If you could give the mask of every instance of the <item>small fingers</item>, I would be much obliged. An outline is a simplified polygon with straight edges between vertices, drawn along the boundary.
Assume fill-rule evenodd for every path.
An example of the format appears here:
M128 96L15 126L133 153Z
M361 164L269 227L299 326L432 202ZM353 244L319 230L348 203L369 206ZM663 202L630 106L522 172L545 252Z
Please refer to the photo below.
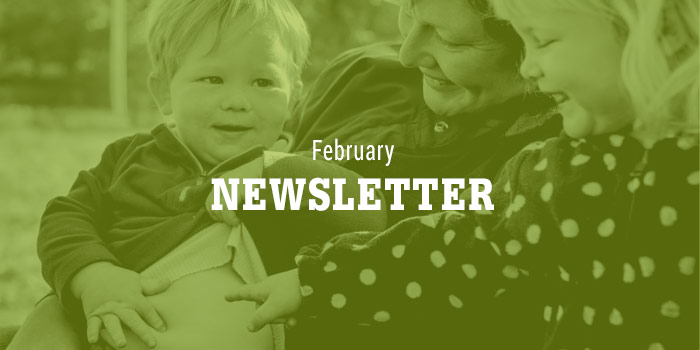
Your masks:
M100 330L102 326L102 321L100 317L95 315L88 317L87 322L87 339L90 344L96 344L99 339Z
M120 348L126 346L126 341L121 325L121 321L115 314L109 313L101 316L103 323L108 333L112 338L117 346Z
M103 327L100 331L100 338L107 344L103 346L103 348L108 349L114 349L118 347L115 342L109 334L109 332L104 328ZM96 344L99 345L100 343Z
M164 278L141 278L141 287L143 295L149 296L159 294L163 292L168 289L171 283L170 279Z
M144 320L153 328L161 332L165 332L167 329L165 323L155 308L144 297L143 301L138 303L136 310L143 320Z
M132 309L121 309L115 312L122 322L132 330L148 347L153 348L157 345L157 341L150 328L141 318L137 312Z
M238 301L253 301L259 303L264 303L267 298L267 293L263 292L263 288L258 284L249 284L243 286L236 290L225 295L225 299L229 302Z
M268 324L274 323L274 320L281 319L285 316L279 310L273 306L268 302L263 304L257 308L247 328L250 332L256 332L258 331Z

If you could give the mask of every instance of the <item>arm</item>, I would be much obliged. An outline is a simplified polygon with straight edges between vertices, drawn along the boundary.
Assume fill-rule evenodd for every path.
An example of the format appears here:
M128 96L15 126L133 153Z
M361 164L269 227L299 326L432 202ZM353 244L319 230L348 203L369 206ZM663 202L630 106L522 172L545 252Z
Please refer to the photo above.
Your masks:
M63 303L71 309L75 307L75 299L71 297L69 285L74 275L83 268L95 262L108 262L119 266L119 261L111 252L99 232L109 223L110 217L107 207L106 192L112 177L116 163L131 139L122 139L107 147L99 164L93 169L81 172L68 194L54 199L49 202L42 217L38 238L38 254L42 264L42 273L49 284L56 292Z
M126 148L134 141L134 137L119 140L107 147L99 164L91 170L81 172L67 196L56 198L49 203L42 218L38 241L38 251L42 264L42 271L46 280L57 293L64 307L70 312L80 317L75 320L85 321L80 316L85 315L88 331L88 341L96 343L100 328L104 326L113 339L119 344L125 343L120 323L127 325L149 345L155 346L155 339L143 319L156 329L163 330L164 324L153 307L146 300L144 295L155 294L167 288L168 281L142 281L137 273L119 267L120 262L112 253L102 235L112 220L110 204L107 193L115 168Z

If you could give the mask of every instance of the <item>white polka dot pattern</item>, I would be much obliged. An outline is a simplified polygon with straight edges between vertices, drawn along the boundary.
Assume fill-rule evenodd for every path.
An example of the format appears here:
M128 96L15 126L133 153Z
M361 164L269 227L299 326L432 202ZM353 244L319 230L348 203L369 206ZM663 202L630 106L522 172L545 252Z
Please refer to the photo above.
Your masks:
M334 308L339 309L340 309L344 308L347 302L346 298L343 294L337 293L332 295L331 300L331 304Z
M420 284L416 282L410 282L406 287L406 293L408 297L412 299L416 299L420 297L422 294L422 288Z
M614 155L610 153L606 153L603 157L603 160L606 166L607 170L612 171L616 168L617 163L617 159Z
M313 295L313 289L312 287L308 285L305 285L300 287L300 291L302 296L305 297L310 296L312 293Z
M518 254L521 250L522 249L522 245L519 241L515 240L510 240L510 241L506 243L505 250L508 255L514 256Z
M678 264L680 273L684 275L689 276L693 275L693 274L695 270L696 259L693 257L687 256L680 259Z
M601 195L603 191L601 186L599 183L595 182L591 182L583 185L582 190L583 193L587 195L592 197L596 197Z
M601 237L606 238L610 236L614 233L615 227L615 223L613 219L609 218L608 218L599 224L598 229L598 233Z
M668 227L674 225L674 224L678 218L677 212L674 207L668 206L663 206L661 209L659 214L661 223L664 226Z
M605 271L605 267L603 263L597 260L593 260L593 269L592 273L595 280L601 278Z
M536 224L531 224L528 228L526 232L526 237L528 242L533 245L539 243L541 235L541 230L540 226Z
M448 297L450 305L457 309L461 309L463 307L463 303L461 299L454 295L449 295L449 297Z
M324 271L327 272L332 272L336 270L337 269L337 265L333 262L332 261L328 261L325 265L324 267Z
M548 165L548 160L547 158L543 158L534 168L534 171L538 171L540 172L546 170L546 169Z
M434 267L439 268L441 268L446 262L446 261L445 257L441 251L435 250L437 251L433 251L430 255L430 260Z
M578 236L579 232L579 228L578 224L575 220L571 219L566 219L561 223L561 227L560 227L563 237L568 238L574 238Z
M453 230L451 229L444 232L443 241L446 246L448 246L454 239L456 235L456 232Z
M583 311L583 319L585 323L589 326L593 324L595 313L595 309L589 306L584 306Z
M370 269L363 269L360 273L359 277L362 284L367 285L365 286L370 286L374 284L376 280L376 274L374 270Z
M462 267L462 269L464 273L469 279L473 279L475 278L477 274L477 270L475 266L471 264L463 264Z
M548 202L551 200L553 192L553 185L551 182L547 182L542 188L540 192L540 197L544 202Z
M613 308L609 316L609 323L615 326L619 326L623 324L623 319L622 315L618 309L614 308Z
M392 256L398 259L402 257L404 255L406 246L404 245L397 245L392 248Z
M661 305L661 315L662 315L669 318L678 318L680 315L680 306L675 302L670 300Z
M643 277L648 278L652 276L656 268L655 263L653 259L647 256L643 256L639 258L640 269Z
M582 154L578 154L572 158L571 163L572 166L580 166L585 164L590 160L590 156Z
M390 314L386 311L380 311L376 313L375 313L373 317L374 321L382 323L387 322L390 320Z

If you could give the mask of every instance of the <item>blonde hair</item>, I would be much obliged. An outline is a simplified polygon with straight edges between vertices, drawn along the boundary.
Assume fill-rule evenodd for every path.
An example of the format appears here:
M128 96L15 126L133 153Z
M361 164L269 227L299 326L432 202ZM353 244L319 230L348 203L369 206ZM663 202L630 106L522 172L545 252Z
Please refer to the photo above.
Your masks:
M170 80L177 70L181 58L206 25L211 22L219 24L215 46L219 44L221 31L239 16L249 16L254 24L263 21L275 30L281 42L289 51L292 66L290 70L295 78L299 77L306 62L310 44L310 38L306 24L297 9L287 0L153 0L149 8L146 26L148 52L151 60L153 73Z
M621 63L622 79L636 112L635 131L644 138L655 140L671 135L688 134L698 137L699 103L699 73L700 59L698 55L698 15L699 9L698 0L492 0L497 15L505 19L516 18L530 7L543 6L579 11L608 18L616 26L625 42Z

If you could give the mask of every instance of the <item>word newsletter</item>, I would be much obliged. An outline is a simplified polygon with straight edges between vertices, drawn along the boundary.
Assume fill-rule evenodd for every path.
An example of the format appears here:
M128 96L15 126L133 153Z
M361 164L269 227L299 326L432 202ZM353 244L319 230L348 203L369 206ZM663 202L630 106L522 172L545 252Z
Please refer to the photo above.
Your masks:
M290 210L300 210L303 198L308 198L308 210L315 211L338 210L383 210L381 198L376 191L384 189L393 193L393 201L389 208L391 210L405 210L402 198L402 191L420 191L421 201L418 205L418 210L425 211L433 210L430 199L433 192L437 191L441 183L444 200L441 210L465 211L465 200L458 195L465 187L466 182L464 178L444 178L440 181L436 178L388 178L384 179L372 178L357 178L359 189L358 201L355 205L355 198L343 196L343 189L346 183L346 178L312 178L308 183L306 178L267 178L228 178L213 178L213 203L210 209L216 211L224 210L223 200L227 210L238 210L239 202L242 202L242 210L267 210L267 200L261 198L260 190L265 190L267 195L262 197L272 198L275 210L286 210L288 203ZM475 211L482 210L493 211L494 207L489 195L492 188L491 180L482 178L469 178L468 182L470 187L470 199L469 210Z

